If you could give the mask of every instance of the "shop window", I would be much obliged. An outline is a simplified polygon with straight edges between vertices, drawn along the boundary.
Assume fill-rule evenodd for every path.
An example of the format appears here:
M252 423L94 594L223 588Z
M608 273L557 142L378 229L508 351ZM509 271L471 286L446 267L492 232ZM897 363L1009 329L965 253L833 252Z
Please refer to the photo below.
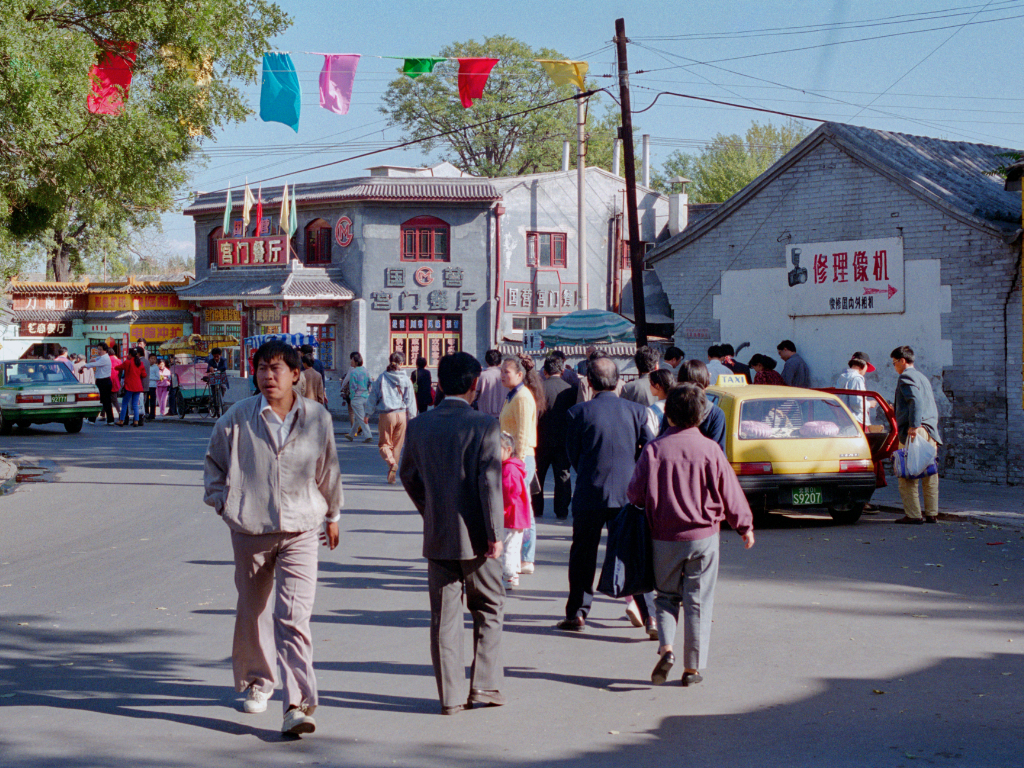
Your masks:
M547 316L513 316L513 331L542 330L546 327ZM552 321L558 318L551 318Z
M305 258L307 264L329 264L331 260L331 248L333 233L331 226L322 219L316 219L305 228L306 242Z
M404 222L401 227L401 260L406 261L450 261L449 251L450 227L445 221L432 216L419 216Z
M560 233L527 232L527 267L566 268L566 234Z
M309 334L315 337L319 345L314 347L314 356L319 359L327 370L335 370L335 353L336 325L332 324L326 324L322 325L308 325Z
M208 234L208 266L213 266L217 264L217 248L216 241L224 237L224 232L223 227L217 227Z
M406 367L415 367L416 359L421 356L426 358L430 366L436 366L442 356L462 350L461 338L462 334L461 315L401 315L391 314L390 347L391 352L400 351L406 356Z

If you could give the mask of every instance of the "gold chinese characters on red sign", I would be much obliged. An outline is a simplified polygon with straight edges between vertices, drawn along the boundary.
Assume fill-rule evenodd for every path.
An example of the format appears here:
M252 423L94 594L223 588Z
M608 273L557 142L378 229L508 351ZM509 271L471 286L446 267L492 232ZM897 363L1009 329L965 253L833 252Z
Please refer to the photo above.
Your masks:
M225 238L216 240L218 268L273 266L282 266L288 262L288 241L285 235L256 238Z

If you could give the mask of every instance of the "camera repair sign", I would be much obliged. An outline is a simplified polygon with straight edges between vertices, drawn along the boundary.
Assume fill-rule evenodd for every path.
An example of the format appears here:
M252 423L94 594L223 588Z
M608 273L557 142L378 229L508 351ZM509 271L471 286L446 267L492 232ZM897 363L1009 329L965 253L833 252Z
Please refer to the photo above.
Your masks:
M901 238L879 238L866 240L792 244L786 246L787 290L790 317L832 315L904 313L905 308L903 246Z

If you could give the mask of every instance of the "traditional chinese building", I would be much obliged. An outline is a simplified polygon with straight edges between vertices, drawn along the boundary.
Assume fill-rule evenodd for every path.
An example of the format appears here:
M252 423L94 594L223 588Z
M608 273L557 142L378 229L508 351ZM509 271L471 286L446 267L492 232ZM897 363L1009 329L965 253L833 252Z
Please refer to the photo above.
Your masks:
M110 282L89 281L73 283L12 281L8 289L12 302L13 318L4 335L0 356L5 358L38 357L59 352L60 347L67 347L70 352L85 354L100 341L105 341L120 352L129 341L133 345L143 338L152 352L164 341L192 332L192 317L185 302L180 300L175 290L186 285L191 281L142 281L131 277L124 281Z
M1021 195L1005 191L998 168L1007 165L1006 149L825 123L744 190L649 254L674 308L679 343L690 337L750 344L740 359L757 352L775 357L778 342L790 338L810 367L814 387L831 386L854 351L866 351L877 368L866 383L892 400L896 381L888 353L904 343L916 350L916 367L931 379L946 445L940 454L944 475L958 479L1017 483L1024 481L1024 412L1021 408Z
M199 308L204 332L238 332L242 337L275 331L312 334L320 340L318 355L335 377L347 371L349 351L361 351L372 373L382 370L391 351L402 350L410 366L421 355L434 367L444 353L464 349L478 356L502 340L522 340L523 334L577 308L578 292L575 171L502 179L469 178L447 163L431 169L373 168L369 177L295 185L298 228L290 243L278 232L281 188L263 189L262 233L252 218L246 231L239 202L232 209L232 232L223 233L224 194L200 194L184 213L195 218L197 280L178 294ZM622 288L623 180L599 169L588 169L588 305L616 309ZM667 236L667 198L642 190L643 239L652 243Z

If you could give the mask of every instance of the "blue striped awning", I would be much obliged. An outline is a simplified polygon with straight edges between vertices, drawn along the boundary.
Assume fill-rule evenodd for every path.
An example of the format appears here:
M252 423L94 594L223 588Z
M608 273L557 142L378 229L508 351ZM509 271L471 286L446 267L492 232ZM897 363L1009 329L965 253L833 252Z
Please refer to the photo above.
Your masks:
M314 336L306 334L279 333L275 334L264 334L245 338L244 343L246 347L255 349L267 342L272 341L282 341L292 346L297 347L307 344L318 348L318 341Z

